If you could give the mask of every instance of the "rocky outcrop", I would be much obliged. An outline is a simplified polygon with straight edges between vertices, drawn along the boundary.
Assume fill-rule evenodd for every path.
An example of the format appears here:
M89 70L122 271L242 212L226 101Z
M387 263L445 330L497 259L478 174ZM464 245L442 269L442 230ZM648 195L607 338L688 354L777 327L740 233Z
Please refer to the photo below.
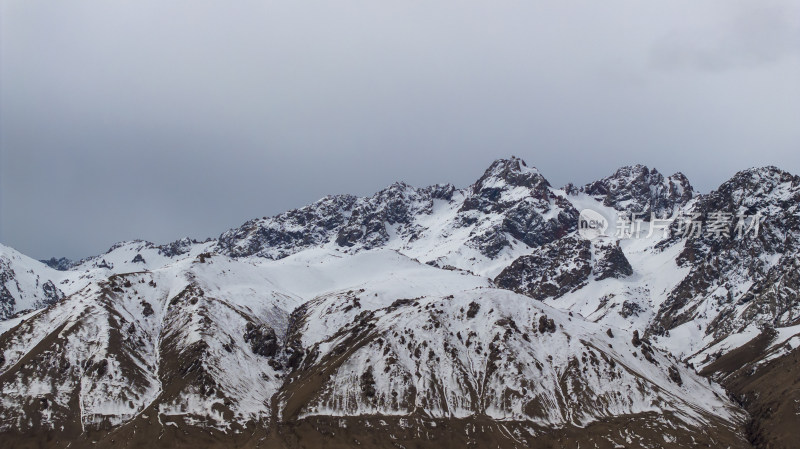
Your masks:
M350 195L339 195L326 197L306 207L286 212L275 217L250 220L240 227L223 233L217 241L221 252L233 257L259 256L274 259L285 257L305 248L329 242L347 221L357 198Z
M609 278L623 278L633 274L633 269L619 245L619 242L612 242L593 241L594 258L593 271L596 280L600 281Z
M533 250L531 254L519 258L501 272L494 280L497 286L525 294L539 300L559 297L567 293L582 288L593 275L596 280L627 277L633 273L633 269L618 244L600 241L592 242L573 235L555 241Z
M593 197L605 205L620 211L636 213L646 221L650 220L651 212L659 217L671 217L675 211L689 202L694 197L694 191L687 178L681 173L676 173L666 178L655 169L651 169L642 165L634 165L620 168L613 175L588 184L576 191L574 187L564 189L568 192L581 192Z
M274 329L266 325L258 325L248 322L246 326L246 331L243 336L244 341L248 343L255 354L265 357L274 357L277 353L279 349L279 343Z
M39 260L43 263L51 268L55 269L59 271L65 271L71 269L75 264L75 262L69 259L63 257L59 258L53 257L47 260Z
M432 211L433 193L449 190L447 186L438 186L426 189L416 189L404 183L396 183L368 198L357 200L348 220L339 230L336 237L336 244L343 247L352 247L358 245L364 249L372 249L383 245L389 241L389 227L395 227L397 232L402 236L406 236L413 232L413 224L416 217L421 214L428 214Z
M158 253L166 257L175 257L180 256L186 254L190 251L192 246L200 242L186 237L167 244L159 246Z
M519 257L495 278L495 283L498 287L520 292L539 300L557 297L579 288L584 285L591 275L592 267L591 261L592 257L590 241L572 235L535 249L530 255Z

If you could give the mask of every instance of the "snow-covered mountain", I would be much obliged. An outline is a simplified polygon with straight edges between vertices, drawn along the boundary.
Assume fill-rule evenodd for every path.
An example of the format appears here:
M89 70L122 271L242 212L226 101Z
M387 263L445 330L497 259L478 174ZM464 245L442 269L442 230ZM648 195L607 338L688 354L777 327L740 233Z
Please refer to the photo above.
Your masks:
M709 195L697 194L681 173L666 177L644 166L625 167L608 177L581 187L553 188L539 171L513 158L495 161L473 185L462 189L447 184L418 188L399 182L365 199L341 194L277 216L255 219L204 242L185 239L161 246L138 240L116 244L105 254L75 262L60 259L38 262L0 245L0 446L113 447L216 445L251 447L683 447L792 447L798 400L796 359L800 332L797 292L800 178L771 167L740 172ZM678 221L656 231L659 218L681 212L709 228L712 217L764 215L758 231L737 239L735 222L726 224L727 233L700 232L681 239ZM578 232L579 214L589 208L608 219L607 235L587 241ZM613 235L624 226L620 212L641 213L641 239ZM784 395L767 394L763 379L785 379Z
M58 286L62 277L60 273L8 247L0 245L0 319L6 319L19 312L39 309L55 303L64 298L64 293Z

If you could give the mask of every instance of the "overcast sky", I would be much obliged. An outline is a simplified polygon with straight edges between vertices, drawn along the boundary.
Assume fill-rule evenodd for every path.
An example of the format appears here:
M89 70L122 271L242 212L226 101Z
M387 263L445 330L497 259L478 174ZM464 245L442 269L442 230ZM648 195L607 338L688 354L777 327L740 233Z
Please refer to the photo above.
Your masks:
M668 174L682 170L700 191L709 191L742 168L772 164L800 174L800 2L764 0L576 1L318 0L138 0L98 1L0 0L0 241L34 257L65 256L75 258L100 253L117 241L138 238L164 243L183 236L212 237L253 217L276 214L334 193L370 194L398 179L419 186L445 181L467 187L497 158L518 155L537 168L557 187L571 181L579 184L608 175L620 166L640 162Z

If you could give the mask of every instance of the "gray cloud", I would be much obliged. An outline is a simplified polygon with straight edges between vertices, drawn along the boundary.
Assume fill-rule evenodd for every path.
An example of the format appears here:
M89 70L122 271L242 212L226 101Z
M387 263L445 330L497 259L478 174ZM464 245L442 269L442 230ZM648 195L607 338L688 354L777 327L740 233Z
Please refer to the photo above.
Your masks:
M183 236L210 237L247 219L301 206L329 193L369 194L398 179L418 186L447 181L463 187L476 180L493 159L514 154L539 167L553 184L582 183L607 175L622 164L645 163L667 173L681 170L702 190L710 190L743 167L772 164L800 173L800 61L797 57L796 6L790 0L767 3L716 1L633 2L411 1L237 1L189 0L120 2L8 0L0 8L0 241L35 257L58 255L80 257L102 251L118 240L138 237L162 243Z
M664 37L653 46L652 61L655 67L666 69L691 68L713 71L744 68L752 68L776 63L785 58L800 58L800 4L790 5L778 2L765 1L741 4L729 14L722 14L716 20L716 26L689 26L676 30Z

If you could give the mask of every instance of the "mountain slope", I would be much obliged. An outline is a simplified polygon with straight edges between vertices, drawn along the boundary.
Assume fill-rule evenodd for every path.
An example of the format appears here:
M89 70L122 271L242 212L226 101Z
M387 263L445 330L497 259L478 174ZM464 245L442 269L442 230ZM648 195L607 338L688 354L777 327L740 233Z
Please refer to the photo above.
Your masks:
M64 298L64 293L58 286L61 276L58 272L39 262L27 257L8 247L0 245L0 319L6 319L20 313L44 307L57 302Z
M43 434L57 441L83 441L80 435L119 445L127 427L155 415L158 426L212 430L222 436L262 429L289 446L297 428L340 416L352 423L375 419L412 431L402 418L424 426L420 419L463 425L482 420L511 423L510 427L536 433L542 429L576 429L630 415L642 420L641 429L628 432L641 438L649 425L681 429L672 434L675 440L706 439L702 428L713 427L715 437L743 445L735 430L743 418L719 390L647 344L634 346L630 335L585 322L515 293L489 288L486 279L456 271L447 271L421 264L391 251L375 250L349 255L318 251L281 260L240 262L220 255L176 263L159 270L113 275L28 318L4 334L0 343L7 358L0 380L3 390L3 431L24 439ZM314 298L307 300L271 282L272 276ZM518 446L523 439L494 438ZM319 272L334 274L334 278L318 280Z

